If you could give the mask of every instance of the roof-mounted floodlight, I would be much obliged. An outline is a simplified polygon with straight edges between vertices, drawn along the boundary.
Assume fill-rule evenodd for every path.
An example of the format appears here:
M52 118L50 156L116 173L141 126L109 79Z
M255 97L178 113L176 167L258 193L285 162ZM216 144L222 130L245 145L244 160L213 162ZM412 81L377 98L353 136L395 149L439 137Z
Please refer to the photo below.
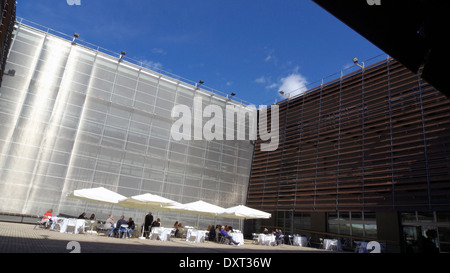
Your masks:
M120 57L119 58L119 62L122 61L123 57L127 54L126 53L125 51L122 51Z
M237 95L233 92L229 95L227 95L227 101L231 100L232 96L233 97Z
M195 85L196 88L199 88L203 83L204 85L204 81L200 80L198 84L197 82Z
M279 91L279 94L287 98L291 98L287 95L286 95L284 91Z
M355 64L364 70L365 69L365 65L363 61L360 65L358 58L354 57L356 58L353 58L353 60L354 64Z
M79 37L79 34L78 33L74 33L73 37L74 35L72 42L72 44L75 44L76 39L80 38Z

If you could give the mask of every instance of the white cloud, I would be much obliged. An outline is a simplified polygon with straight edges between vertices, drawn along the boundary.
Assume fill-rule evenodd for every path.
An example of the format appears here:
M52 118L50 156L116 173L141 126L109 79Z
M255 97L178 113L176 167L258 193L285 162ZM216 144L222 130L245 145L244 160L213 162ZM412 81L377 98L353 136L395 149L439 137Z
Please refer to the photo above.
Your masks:
M308 82L307 82L306 78L296 71L286 77L281 79L281 84L279 88L278 87L278 91L283 91L288 95L292 97L298 95L299 95L307 91L307 86Z
M267 80L264 76L260 76L262 77L256 79L255 82L258 83L262 84L267 82Z
M354 66L354 63L348 63L342 67L342 70L346 70Z
M272 81L270 77L261 76L253 81L259 84L264 84L266 89L273 90L271 89L276 89L277 92L282 91L291 96L295 96L301 94L307 90L307 85L308 83L305 77L298 72L298 67L296 67L291 74L287 76L276 81Z
M150 60L142 60L142 62L144 66L148 66L149 68L159 70L157 69L162 69L163 65L159 62L155 62Z
M153 48L152 51L152 53L157 54L166 55L166 53L163 49L159 48Z

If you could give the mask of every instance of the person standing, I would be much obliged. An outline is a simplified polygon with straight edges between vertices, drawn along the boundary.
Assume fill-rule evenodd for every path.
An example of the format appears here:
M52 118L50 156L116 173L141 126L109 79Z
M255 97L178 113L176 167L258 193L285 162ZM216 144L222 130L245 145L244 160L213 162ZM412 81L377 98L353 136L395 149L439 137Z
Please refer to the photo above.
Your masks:
M153 217L152 212L149 212L146 216L145 218L144 227L145 238L147 239L149 238L150 230L151 226L153 222Z

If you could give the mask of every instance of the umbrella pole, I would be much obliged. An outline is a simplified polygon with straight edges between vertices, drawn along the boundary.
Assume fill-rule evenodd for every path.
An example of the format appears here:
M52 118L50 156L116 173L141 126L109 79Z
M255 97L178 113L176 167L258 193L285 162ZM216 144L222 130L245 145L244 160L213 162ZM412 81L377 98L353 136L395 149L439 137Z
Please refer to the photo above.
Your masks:
M142 228L141 226L142 232L141 237L138 238L140 239L145 239L144 234L145 227L145 223L143 223Z

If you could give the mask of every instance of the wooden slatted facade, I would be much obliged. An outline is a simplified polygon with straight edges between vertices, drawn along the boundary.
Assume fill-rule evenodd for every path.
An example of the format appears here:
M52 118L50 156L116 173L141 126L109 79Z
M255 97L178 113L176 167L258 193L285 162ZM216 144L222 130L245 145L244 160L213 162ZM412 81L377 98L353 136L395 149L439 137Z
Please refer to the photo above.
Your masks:
M420 73L414 74L395 60L389 59L313 89L302 95L279 103L280 127L280 143L277 151L265 152L260 150L260 140L256 143L248 194L248 206L272 212L292 211L297 212L320 212L353 211L375 212L380 211L450 211L450 102L448 98L420 78Z

